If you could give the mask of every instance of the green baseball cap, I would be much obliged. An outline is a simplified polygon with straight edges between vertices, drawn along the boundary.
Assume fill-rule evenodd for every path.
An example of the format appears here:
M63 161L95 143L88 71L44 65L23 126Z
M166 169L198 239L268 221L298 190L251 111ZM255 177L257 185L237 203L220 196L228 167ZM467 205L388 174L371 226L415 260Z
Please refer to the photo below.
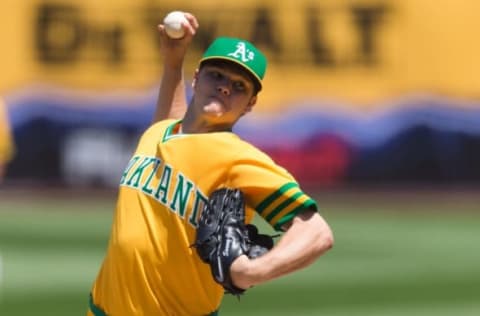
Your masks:
M207 60L218 59L231 61L241 66L256 79L258 86L261 90L262 84L262 80L265 74L267 65L267 60L264 54L251 43L245 40L231 37L217 37L204 53L200 61L200 63Z

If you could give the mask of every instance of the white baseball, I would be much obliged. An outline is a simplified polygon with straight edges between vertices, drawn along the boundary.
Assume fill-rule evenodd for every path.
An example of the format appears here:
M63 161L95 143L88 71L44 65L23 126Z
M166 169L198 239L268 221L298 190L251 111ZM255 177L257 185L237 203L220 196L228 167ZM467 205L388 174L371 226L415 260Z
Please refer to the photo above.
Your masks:
M183 37L185 35L185 31L182 24L189 23L185 16L183 12L179 11L172 11L166 15L163 21L164 26L166 32L169 37L175 39L179 39Z

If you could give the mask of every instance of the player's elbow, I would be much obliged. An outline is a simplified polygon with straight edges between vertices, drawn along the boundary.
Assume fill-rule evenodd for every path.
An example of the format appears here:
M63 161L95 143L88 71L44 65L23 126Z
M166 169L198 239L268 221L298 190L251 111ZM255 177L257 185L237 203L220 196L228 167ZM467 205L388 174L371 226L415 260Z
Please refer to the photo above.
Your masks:
M323 234L322 241L322 247L323 251L327 251L333 248L334 242L334 238L333 233L329 227L328 228L327 232L324 232Z
M305 245L308 250L309 248L310 255L313 259L318 257L333 247L334 243L334 238L333 233L330 227L323 217L316 212L306 212L299 215L294 219L293 225L300 225L299 229L305 238Z
M310 228L313 236L311 237L313 241L312 250L317 257L321 255L333 247L334 243L334 236L332 230L329 225L324 218L317 213L315 213L312 218Z
M333 233L329 226L325 223L317 232L315 239L316 240L313 252L318 256L319 256L326 252L332 248L334 244L334 238Z

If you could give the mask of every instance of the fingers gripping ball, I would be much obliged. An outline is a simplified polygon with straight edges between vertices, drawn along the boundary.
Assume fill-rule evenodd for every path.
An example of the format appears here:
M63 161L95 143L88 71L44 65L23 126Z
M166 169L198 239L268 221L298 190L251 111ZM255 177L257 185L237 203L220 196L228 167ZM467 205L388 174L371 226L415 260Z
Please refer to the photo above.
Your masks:
M221 189L212 193L202 212L196 234L196 240L193 246L196 248L198 254L202 261L210 265L212 275L215 281L224 287L227 293L239 295L245 291L236 287L231 280L230 271L230 266L236 258L244 254L251 258L255 258L264 254L273 247L273 240L270 236L258 234L257 228L253 225L245 225L245 208L243 195L239 189Z
M166 15L163 21L164 27L165 27L165 31L170 38L175 39L179 39L185 37L185 30L183 25L189 23L185 16L184 12L178 11L172 11Z

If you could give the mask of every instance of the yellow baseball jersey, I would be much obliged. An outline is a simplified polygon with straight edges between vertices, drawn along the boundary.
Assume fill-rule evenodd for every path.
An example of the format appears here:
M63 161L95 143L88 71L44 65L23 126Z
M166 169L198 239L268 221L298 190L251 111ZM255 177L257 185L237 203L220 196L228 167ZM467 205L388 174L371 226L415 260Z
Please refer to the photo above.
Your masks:
M284 169L276 164L266 155L231 132L220 132L193 134L178 133L181 122L176 120L165 120L153 125L142 135L137 148L120 181L119 195L107 253L92 290L94 308L113 316L152 315L208 315L219 308L224 291L213 279L209 265L202 262L192 247L200 214L209 195L217 189L225 187L238 188L245 194L247 222L252 221L255 211L278 230L304 208L316 208L316 203L300 189L293 177Z
M0 165L4 164L10 161L13 155L14 148L8 118L6 107L2 100L0 100Z

